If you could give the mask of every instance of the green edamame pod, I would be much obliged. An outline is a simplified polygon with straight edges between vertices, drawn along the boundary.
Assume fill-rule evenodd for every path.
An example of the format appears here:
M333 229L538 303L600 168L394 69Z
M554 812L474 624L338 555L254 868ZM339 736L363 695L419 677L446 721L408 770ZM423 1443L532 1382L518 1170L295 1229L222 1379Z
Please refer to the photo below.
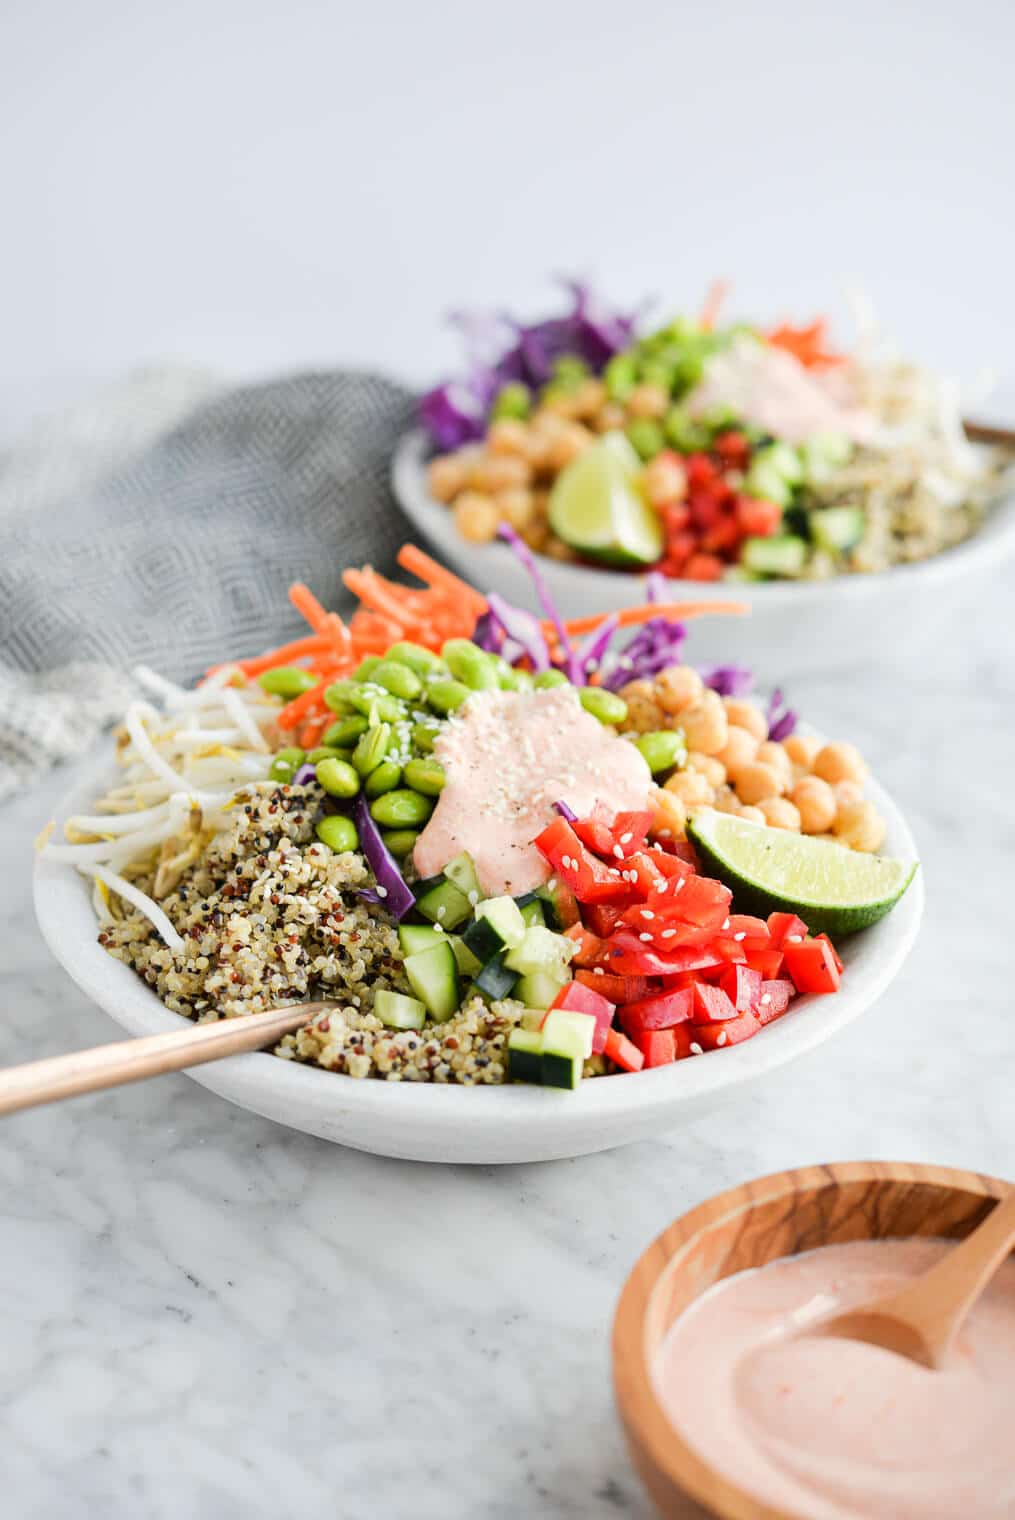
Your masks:
M539 690L556 688L570 684L566 676L562 671L555 669L549 669L535 674L532 679L534 688Z
M403 774L406 785L415 791L427 796L438 796L445 784L446 778L443 766L437 761L432 759L412 759L405 765Z
M287 783L306 758L304 749L297 747L287 747L277 752L269 769L269 779Z
M356 683L348 680L341 680L333 683L327 687L324 693L324 700L327 706L339 716L346 716L356 710L351 699L351 694L358 689Z
M368 774L364 783L364 791L367 796L375 797L392 790L398 786L402 778L402 769L396 762L384 760Z
M316 826L317 838L336 853L344 853L358 849L359 840L356 828L351 819L339 814L335 814L321 819Z
M384 843L393 856L401 859L411 854L419 835L418 831L413 829L383 831L381 836Z
M638 735L634 742L646 761L652 774L661 773L682 765L686 762L687 748L683 732L679 729L648 732Z
M422 753L428 754L432 752L439 730L431 727L424 723L417 723L412 727L411 736L413 746Z
M493 665L497 674L498 684L501 689L515 691L532 689L533 679L529 672L513 667L500 654L492 654L487 657Z
M377 798L370 806L371 817L382 827L396 829L419 827L428 820L434 805L432 800L414 791L403 789L396 789Z
M351 757L351 764L360 775L364 777L370 774L383 760L391 741L391 729L388 723L380 723L367 729L358 742Z
M257 677L258 683L264 691L290 701L317 685L319 678L308 671L299 667L278 667L264 672Z
M349 700L354 709L370 719L375 716L379 721L390 724L404 720L407 715L407 709L403 703L379 686L370 681L359 686Z
M344 760L328 757L321 761L316 768L316 776L319 784L328 794L341 798L352 798L358 793L360 786L360 778L353 766Z
M408 667L396 661L386 660L378 662L370 677L372 683L381 686L392 695L404 701L412 701L418 698L423 688L423 683L420 677Z
M438 655L423 646L407 641L400 641L391 646L384 658L388 661L395 661L406 666L420 676L425 677L442 668L443 663Z
M584 709L604 724L613 725L621 724L627 716L627 703L616 694L600 687L583 687L578 689L579 699Z
M346 748L352 746L366 730L368 726L367 718L355 713L339 720L328 728L322 737L324 745L337 748Z
M373 673L382 662L381 656L366 656L359 664L353 674L353 679L359 682L363 682L373 678Z
M430 684L426 690L426 700L433 710L444 715L449 714L461 706L471 694L470 688L457 680L442 680Z
M327 745L322 744L308 753L306 758L309 763L316 765L319 761L330 758L346 761L350 758L351 750L347 748Z
M442 647L442 654L453 677L473 690L496 690L499 685L497 669L486 653L468 639L450 639Z

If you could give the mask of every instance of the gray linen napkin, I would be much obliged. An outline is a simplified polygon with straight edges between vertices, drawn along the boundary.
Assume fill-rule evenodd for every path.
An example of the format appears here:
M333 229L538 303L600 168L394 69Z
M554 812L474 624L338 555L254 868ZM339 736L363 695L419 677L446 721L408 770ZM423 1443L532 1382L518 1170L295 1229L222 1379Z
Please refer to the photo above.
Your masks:
M211 396L186 414L188 387L145 398L120 389L108 416L93 407L88 447L83 447L80 415L6 458L0 457L0 799L26 785L41 769L82 752L121 711L131 692L130 668L145 662L176 680L188 681L222 656L254 653L300 631L302 624L285 595L291 580L305 580L328 607L349 607L340 571L363 561L388 571L408 529L389 492L388 469L392 447L411 416L411 393L384 379L359 372L300 375ZM149 442L161 408L176 423ZM211 387L207 378L194 389L205 397Z

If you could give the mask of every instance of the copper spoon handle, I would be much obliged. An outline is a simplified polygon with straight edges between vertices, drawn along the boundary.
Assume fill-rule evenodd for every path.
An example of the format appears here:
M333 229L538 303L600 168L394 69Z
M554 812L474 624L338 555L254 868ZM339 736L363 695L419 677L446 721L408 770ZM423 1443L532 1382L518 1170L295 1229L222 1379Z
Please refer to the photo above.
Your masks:
M327 1005L314 1001L201 1025L191 1025L166 1033L122 1041L0 1070L0 1115L210 1062L234 1054L259 1050L304 1025Z

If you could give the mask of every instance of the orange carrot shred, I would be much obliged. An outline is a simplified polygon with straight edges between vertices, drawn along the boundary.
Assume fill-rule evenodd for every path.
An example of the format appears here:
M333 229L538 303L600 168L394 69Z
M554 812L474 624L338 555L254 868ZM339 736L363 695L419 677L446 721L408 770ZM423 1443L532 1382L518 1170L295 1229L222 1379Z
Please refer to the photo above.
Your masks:
M722 279L717 279L710 284L699 318L699 326L709 332L714 326L721 308L730 290L730 281Z
M726 614L743 615L750 612L748 604L715 600L683 603L650 603L621 610L617 613L619 627L633 626L660 615L675 620L689 619L706 614ZM608 614L602 613L572 620L565 623L565 629L569 635L579 635L590 632L599 626ZM544 633L552 630L552 624L543 624Z
M327 623L328 613L305 584L296 582L289 589L289 599L315 631L322 632Z
M455 598L463 598L469 606L477 606L479 611L486 611L486 599L468 583L447 570L414 544L404 544L397 554L398 563L432 587L441 589Z

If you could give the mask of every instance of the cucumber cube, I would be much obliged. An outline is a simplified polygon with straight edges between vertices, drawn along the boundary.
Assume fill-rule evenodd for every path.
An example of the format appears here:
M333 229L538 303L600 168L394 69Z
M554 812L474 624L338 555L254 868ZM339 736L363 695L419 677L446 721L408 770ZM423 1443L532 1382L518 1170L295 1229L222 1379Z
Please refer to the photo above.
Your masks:
M426 1007L436 1022L444 1022L459 1008L460 996L457 965L451 945L444 940L409 956L404 961L405 973L414 992Z
M508 1041L508 1072L511 1080L541 1085L543 1080L542 1071L542 1040L540 1032L517 1028L511 1032Z
M578 1041L584 1059L591 1057L596 1024L595 1017L578 1011L557 1008L548 1013L542 1027L544 1049L554 1050L567 1049L572 1038Z
M421 914L435 923L439 922L446 929L453 929L471 916L472 907L467 896L451 881L442 878L416 899L416 907Z
M501 896L480 902L475 911L477 920L485 919L498 936L501 946L511 948L520 943L526 931L526 927L517 904L512 897Z
M375 1015L385 1024L396 1029L421 1029L426 1021L426 1008L421 1001L389 989L380 989L375 993L374 1008Z
M503 952L499 952L484 964L474 980L474 988L490 1001L500 1000L511 994L518 980L518 974L504 965Z
M542 1010L549 1009L560 992L563 984L559 979L544 972L538 972L520 977L513 991L513 996L528 1008Z
M542 926L537 925L526 929L520 943L508 950L505 956L505 964L522 975L543 973L556 976L559 982L566 980L568 973L567 968L574 950L572 942Z
M444 866L444 876L455 884L466 897L477 902L483 897L480 887L474 863L468 852L461 852ZM475 898L470 898L474 892Z

